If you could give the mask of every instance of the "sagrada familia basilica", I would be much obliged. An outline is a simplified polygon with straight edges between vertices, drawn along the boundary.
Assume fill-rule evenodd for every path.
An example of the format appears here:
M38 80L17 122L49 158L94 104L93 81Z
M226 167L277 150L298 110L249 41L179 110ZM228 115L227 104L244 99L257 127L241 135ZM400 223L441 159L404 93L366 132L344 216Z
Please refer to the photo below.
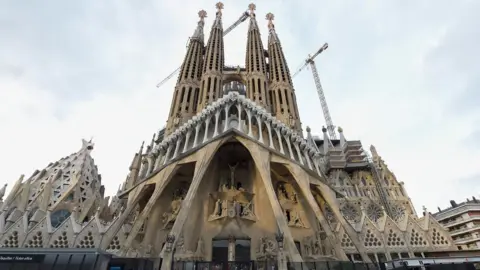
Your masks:
M372 145L367 155L359 140L348 140L342 129L338 128L339 139L331 139L325 128L321 137L313 137L308 127L303 131L291 76L273 20L273 14L268 14L268 49L263 46L254 5L249 6L245 67L233 68L225 67L222 15L223 4L219 3L207 43L203 44L205 11L199 12L200 19L192 37L176 84L166 127L135 154L127 177L114 197L105 197L100 175L91 155L94 146L91 141L84 141L79 151L53 162L29 177L19 177L7 196L4 188L0 190L0 245L4 248L65 248L86 249L97 248L122 257L163 257L162 269L169 269L173 261L254 261L270 260L300 262L326 260L384 261L399 258L422 257L425 252L455 250L451 237L426 210L418 218L403 183L398 181Z

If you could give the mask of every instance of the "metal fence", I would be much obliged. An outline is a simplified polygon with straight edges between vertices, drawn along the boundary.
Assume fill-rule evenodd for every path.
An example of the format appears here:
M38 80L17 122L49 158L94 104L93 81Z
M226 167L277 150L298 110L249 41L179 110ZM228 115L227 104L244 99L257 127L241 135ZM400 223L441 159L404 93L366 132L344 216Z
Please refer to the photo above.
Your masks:
M173 263L172 269L175 270L275 270L279 269L276 261L261 261L233 262L187 262L177 261ZM333 261L322 261L320 262L306 262L300 263L288 262L287 266L289 270L373 270L382 269L378 264L354 263L349 261L345 262Z

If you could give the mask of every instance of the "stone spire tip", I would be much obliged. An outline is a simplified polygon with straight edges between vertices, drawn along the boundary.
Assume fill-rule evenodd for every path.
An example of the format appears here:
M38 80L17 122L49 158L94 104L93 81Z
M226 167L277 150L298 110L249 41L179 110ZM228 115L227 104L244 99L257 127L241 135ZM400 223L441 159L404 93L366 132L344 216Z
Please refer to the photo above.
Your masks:
M250 3L248 6L249 12L250 10L250 15L253 16L255 15L256 5L254 3Z
M274 28L273 19L274 21L274 14L270 12L266 14L266 19L268 22L268 28L271 30L275 29Z
M224 4L221 2L217 2L215 6L217 10L217 16L220 16L221 18L222 13L222 9L224 9Z
M201 9L198 13L198 15L200 19L200 21L204 21L204 17L205 18L207 17L207 13L206 11L202 9L202 11Z

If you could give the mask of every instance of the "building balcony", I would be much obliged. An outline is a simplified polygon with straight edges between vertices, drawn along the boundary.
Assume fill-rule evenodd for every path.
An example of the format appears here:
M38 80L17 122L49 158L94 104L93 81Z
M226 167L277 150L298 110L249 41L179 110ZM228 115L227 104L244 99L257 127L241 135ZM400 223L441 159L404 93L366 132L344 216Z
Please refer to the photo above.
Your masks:
M458 238L454 239L454 244L459 245L468 244L472 242L475 242L480 241L480 235L468 235L468 236L460 238ZM477 247L476 247L477 249L479 248Z
M460 218L455 220L444 223L445 222L440 222L443 226L448 228L453 226L458 225L469 222L469 221L473 221L480 220L480 216L469 216L468 218L464 219L465 218Z
M451 230L449 231L452 237L458 235L465 233L469 233L475 231L480 231L480 225L477 224L473 227L469 227L465 226L461 228L455 230Z

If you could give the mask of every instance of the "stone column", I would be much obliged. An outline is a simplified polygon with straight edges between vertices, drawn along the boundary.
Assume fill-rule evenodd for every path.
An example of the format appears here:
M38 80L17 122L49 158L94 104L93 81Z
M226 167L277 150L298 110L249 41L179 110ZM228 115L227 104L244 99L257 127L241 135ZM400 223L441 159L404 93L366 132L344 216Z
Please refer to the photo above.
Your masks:
M278 269L281 270L287 270L288 268L287 263L287 259L284 252L284 238L283 233L279 233L276 237L278 247L277 258Z
M228 250L228 261L231 261L229 262L235 261L235 238L232 236L229 237Z

